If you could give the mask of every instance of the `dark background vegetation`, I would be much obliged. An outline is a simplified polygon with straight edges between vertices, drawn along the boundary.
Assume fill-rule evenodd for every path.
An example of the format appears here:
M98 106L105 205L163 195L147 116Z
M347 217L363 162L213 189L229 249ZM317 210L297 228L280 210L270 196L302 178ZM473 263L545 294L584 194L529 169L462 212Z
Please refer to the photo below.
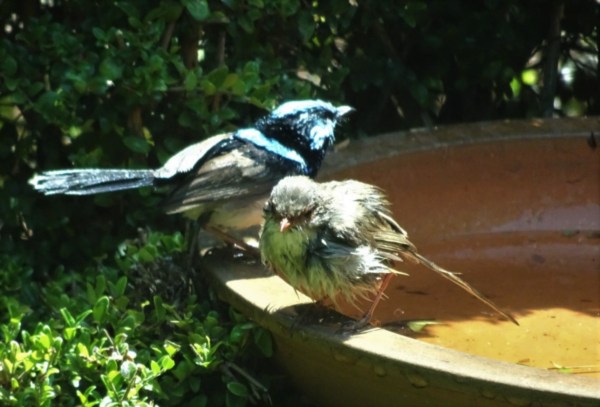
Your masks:
M80 0L23 0L0 2L0 322L3 328L0 346L0 404L43 403L58 398L62 403L92 405L100 401L141 403L159 399L162 404L176 404L182 400L234 405L250 401L253 384L225 367L254 353L268 356L270 346L264 332L238 316L196 297L199 288L185 286L168 292L134 289L141 276L172 267L184 246L177 231L184 228L183 220L162 215L156 208L161 198L147 190L84 198L46 197L35 194L26 182L38 170L75 167L157 167L181 147L214 134L248 124L281 101L316 97L354 106L358 111L341 130L344 136L361 137L392 130L470 121L599 114L600 106L598 51L600 43L600 5L594 0L550 1L339 0L317 1L285 0L121 0L112 2ZM178 349L168 347L156 326L164 327L177 320ZM203 360L193 347L199 344L223 344ZM135 346L140 357L127 359L127 349ZM217 380L222 387L198 384ZM138 227L162 231L141 233ZM128 332L118 343L115 335Z

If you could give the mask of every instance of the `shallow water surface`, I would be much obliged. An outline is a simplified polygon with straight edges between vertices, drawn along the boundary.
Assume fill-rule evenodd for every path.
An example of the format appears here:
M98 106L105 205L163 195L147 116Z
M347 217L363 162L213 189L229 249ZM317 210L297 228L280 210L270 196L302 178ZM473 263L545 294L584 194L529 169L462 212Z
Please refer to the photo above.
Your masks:
M491 358L549 369L565 367L573 373L600 378L600 149L592 149L583 138L567 138L522 140L507 142L489 142L400 155L339 172L330 178L341 179L353 178L379 185L388 193L397 219L421 253L445 268L461 273L463 278L517 318L520 326L502 320L490 309L451 283L425 268L402 263L398 268L411 273L409 277L396 276L386 291L389 298L382 302L374 318L384 324L396 321L432 319L443 324L429 326L417 336L424 341ZM355 309L347 308L344 313L358 315Z

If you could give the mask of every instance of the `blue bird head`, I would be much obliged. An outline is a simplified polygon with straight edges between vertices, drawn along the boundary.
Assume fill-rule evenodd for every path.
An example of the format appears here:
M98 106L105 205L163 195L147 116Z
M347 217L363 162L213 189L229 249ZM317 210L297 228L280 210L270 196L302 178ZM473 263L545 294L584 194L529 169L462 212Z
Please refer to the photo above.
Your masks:
M340 119L355 109L349 106L335 106L331 103L320 100L301 100L299 101L290 101L282 104L266 116L258 120L255 124L255 128L261 132L267 137L275 140L299 154L306 163L308 176L315 176L328 150L333 146L335 139L335 128Z

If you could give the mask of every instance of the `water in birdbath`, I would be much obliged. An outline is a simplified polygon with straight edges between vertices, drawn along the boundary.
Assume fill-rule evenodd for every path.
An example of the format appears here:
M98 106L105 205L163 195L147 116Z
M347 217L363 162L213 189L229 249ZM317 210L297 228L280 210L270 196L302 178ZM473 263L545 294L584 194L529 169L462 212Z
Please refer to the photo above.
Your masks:
M397 221L405 228L419 252L445 268L462 273L461 277L518 319L520 327L501 319L490 309L457 287L425 268L404 263L397 265L399 269L410 273L410 277L396 276L386 291L388 298L380 303L374 319L400 333L415 336L424 341L495 359L600 378L600 149L595 149L580 138L565 138L503 141L442 148L392 157L339 172L330 178L341 179L352 178L378 185L389 195ZM356 316L361 313L350 306L341 311Z

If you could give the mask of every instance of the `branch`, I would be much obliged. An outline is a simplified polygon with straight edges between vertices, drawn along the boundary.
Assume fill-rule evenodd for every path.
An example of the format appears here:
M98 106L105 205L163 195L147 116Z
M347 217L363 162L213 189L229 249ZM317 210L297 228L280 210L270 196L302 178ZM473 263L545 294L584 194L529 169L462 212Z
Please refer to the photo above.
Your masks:
M219 30L219 35L217 47L217 63L219 67L225 64L225 53L226 37L224 28ZM215 95L213 100L212 109L214 111L218 111L220 107L223 94L220 92Z
M554 110L554 101L558 77L558 67L560 55L561 37L561 28L560 24L564 11L564 0L555 0L552 6L553 8L551 16L551 20L546 42L545 56L543 72L543 84L541 98L541 111L543 117L552 117Z
M170 22L165 31L161 42L161 46L165 51L168 50L168 47L170 43L175 26L176 22L176 20L174 20Z

